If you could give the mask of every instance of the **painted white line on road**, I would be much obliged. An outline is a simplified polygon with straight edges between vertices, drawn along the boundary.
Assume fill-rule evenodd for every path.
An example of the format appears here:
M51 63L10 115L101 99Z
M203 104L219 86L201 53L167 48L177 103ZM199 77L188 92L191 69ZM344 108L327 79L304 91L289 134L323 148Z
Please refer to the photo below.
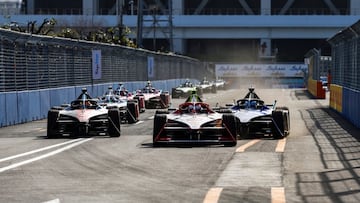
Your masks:
M150 116L152 117L148 117L149 120L154 119L154 116Z
M45 202L41 202L44 203L60 203L60 200L58 199L54 199L54 200L47 201Z
M272 187L271 190L271 203L286 203L285 195L285 191L283 187Z
M286 138L282 138L284 139L279 140L275 150L275 152L284 152L286 143Z
M203 203L217 203L220 197L221 191L222 193L223 188L219 188L220 187L216 188L211 188L207 193L204 200L203 199Z
M79 145L84 143L93 139L94 138L89 138L73 143L62 148L56 150L34 158L30 159L17 163L10 165L6 167L0 168L0 173L17 167L31 163L48 157L55 155L64 151L72 148Z
M133 125L138 125L142 123L144 123L144 121L139 121Z
M68 144L79 141L85 138L79 138L77 139L76 139L61 143L53 145L38 149L27 152L20 154L4 158L0 159L0 163L6 161L21 157L33 154L39 152L43 151L57 147Z
M242 145L236 149L236 152L244 152L246 149L260 141L260 139L257 139L253 140L243 145Z

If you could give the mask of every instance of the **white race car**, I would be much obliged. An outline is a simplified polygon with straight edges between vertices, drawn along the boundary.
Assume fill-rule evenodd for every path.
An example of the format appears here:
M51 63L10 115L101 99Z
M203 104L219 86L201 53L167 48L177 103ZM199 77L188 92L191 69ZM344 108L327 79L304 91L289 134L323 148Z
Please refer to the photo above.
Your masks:
M168 108L170 105L170 97L169 92L164 92L153 87L150 81L148 81L146 85L143 89L137 90L136 93L135 97L138 96L143 96L145 101L145 107L148 109L161 109Z
M263 100L261 100L255 92L253 88L249 88L249 92L247 94L243 99L237 100L235 104L230 108L237 119L238 123L238 133L241 138L246 138L260 134L267 134L272 135L276 139L280 139L286 137L290 132L290 113L288 107L276 107L276 99L273 105L265 105Z
M139 116L140 112L139 108L138 101L133 99L124 99L121 97L115 94L114 90L110 86L107 91L104 94L104 95L99 98L99 104L103 106L105 106L109 109L114 108L116 108L120 110L121 121L123 122L127 122L131 124L136 122L139 121Z
M228 146L234 146L237 144L236 127L236 119L232 113L226 113L222 114L215 111L210 108L209 105L199 100L197 96L191 95L193 99L189 99L184 103L180 104L177 109L164 111L158 110L155 115L154 119L153 138L153 142L154 146L165 144L218 144Z
M65 135L72 136L79 136L102 135L100 134L108 135L112 137L120 137L120 122L121 124L120 112L118 108L114 108L108 109L106 107L99 105L97 99L92 99L87 92L88 91L84 88L81 95L77 99L73 101L69 104L63 105L59 107L53 107L48 111L47 132L47 138L54 138Z

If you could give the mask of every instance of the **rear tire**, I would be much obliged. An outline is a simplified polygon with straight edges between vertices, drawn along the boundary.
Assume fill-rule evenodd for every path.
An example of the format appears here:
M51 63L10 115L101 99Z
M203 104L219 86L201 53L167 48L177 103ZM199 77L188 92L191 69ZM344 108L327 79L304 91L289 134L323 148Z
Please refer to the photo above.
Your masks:
M228 142L224 143L225 146L230 147L236 146L237 142L237 132L236 119L234 115L230 114L223 114L223 124L225 125L226 129L226 133L229 133L232 138L234 141L232 142Z
M167 120L167 116L164 114L155 114L154 120L153 133L153 144L154 146L158 146L159 144L156 140L157 136L160 136L162 130L165 125Z
M272 132L274 139L281 139L285 137L289 134L290 130L290 120L289 111L287 107L279 107L274 110L272 114L273 119L273 123Z
M59 110L52 109L48 111L47 129L47 138L55 138L59 137L59 127L57 123L57 119L59 114Z
M138 121L139 113L138 103L136 102L129 102L127 103L127 107L126 118L128 123L131 124L136 123Z
M121 135L120 130L120 125L121 121L120 116L120 111L117 109L109 109L108 114L108 132L107 132L110 137L119 137Z

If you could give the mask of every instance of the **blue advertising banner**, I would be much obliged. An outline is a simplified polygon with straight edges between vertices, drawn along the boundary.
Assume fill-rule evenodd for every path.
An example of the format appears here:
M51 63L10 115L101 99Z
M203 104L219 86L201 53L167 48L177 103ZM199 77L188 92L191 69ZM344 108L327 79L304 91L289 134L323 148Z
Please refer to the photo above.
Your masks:
M101 74L102 65L101 64L101 50L92 50L92 78L95 79L101 79L102 75Z
M149 55L148 60L148 78L153 78L155 76L154 71L154 57L150 57Z

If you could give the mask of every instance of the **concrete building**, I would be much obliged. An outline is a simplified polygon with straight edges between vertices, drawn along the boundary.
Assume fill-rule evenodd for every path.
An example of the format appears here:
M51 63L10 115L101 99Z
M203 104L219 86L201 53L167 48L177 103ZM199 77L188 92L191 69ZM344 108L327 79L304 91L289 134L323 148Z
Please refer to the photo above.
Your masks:
M191 56L208 61L235 62L256 62L260 61L295 62L302 61L306 52L313 48L321 50L324 55L330 55L331 50L326 40L342 29L354 23L359 19L360 11L360 0L354 0L219 0L108 0L104 1L96 0L65 0L59 1L37 0L17 0L13 3L21 6L20 12L0 16L0 24L15 22L25 25L30 20L41 22L46 18L56 18L58 25L80 27L110 27L122 24L131 30L130 38L137 39L140 45L146 49L171 51ZM13 2L9 0L0 0L0 13L4 14L10 10L1 6L4 2Z

